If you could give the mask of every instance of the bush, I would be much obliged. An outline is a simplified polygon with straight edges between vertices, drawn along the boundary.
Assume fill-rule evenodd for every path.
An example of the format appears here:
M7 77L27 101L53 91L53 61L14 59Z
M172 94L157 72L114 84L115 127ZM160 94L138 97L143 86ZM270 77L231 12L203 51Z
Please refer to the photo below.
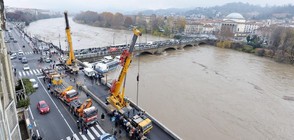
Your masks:
M244 45L242 49L242 51L249 53L253 53L254 51L253 47L249 45Z
M17 106L17 108L23 107L27 108L30 104L30 99L28 98L29 99L25 99L18 101Z
M25 87L25 90L26 94L30 94L36 91L36 89L34 89L32 83L28 80L30 79L25 78L21 79L23 80L23 83Z
M255 49L255 54L258 56L264 56L265 54L265 50L260 48L256 48L258 49Z
M217 42L216 46L222 48L231 48L232 44L231 41L219 41L221 42Z

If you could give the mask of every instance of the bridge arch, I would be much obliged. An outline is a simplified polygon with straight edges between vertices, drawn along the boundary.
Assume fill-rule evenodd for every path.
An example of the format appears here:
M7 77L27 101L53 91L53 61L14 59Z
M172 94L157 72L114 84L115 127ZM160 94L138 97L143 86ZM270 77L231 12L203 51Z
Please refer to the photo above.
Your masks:
M177 50L176 49L175 47L168 47L164 49L162 50L164 51L173 50Z
M183 46L183 48L188 47L193 47L193 45L191 44L187 44Z
M145 51L138 53L138 55L149 55L149 54L153 55L153 52Z
M199 42L198 45L206 45L208 43L204 42Z

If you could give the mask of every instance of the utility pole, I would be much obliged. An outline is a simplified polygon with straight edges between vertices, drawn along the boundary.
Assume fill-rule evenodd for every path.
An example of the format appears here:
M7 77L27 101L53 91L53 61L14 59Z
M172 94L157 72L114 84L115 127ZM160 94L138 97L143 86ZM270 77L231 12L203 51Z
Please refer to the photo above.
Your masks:
M60 32L59 35L59 47L61 51L61 47L60 38Z

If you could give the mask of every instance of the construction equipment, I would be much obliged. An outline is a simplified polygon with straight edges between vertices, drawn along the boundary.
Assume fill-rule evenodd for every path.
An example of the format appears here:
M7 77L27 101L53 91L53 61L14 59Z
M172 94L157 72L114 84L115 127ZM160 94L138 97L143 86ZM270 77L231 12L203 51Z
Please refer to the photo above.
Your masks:
M71 73L76 74L77 74L79 70L79 66L78 68L75 57L73 48L72 44L72 40L71 35L69 24L67 12L64 12L65 19L66 25L66 29L65 27L67 38L67 39L69 47L69 51L68 58L65 63L65 70Z
M129 101L125 98L125 87L126 75L128 71L129 66L132 60L132 57L136 41L138 37L142 35L140 31L134 27L133 32L134 34L132 40L129 50L124 50L120 57L120 63L122 67L120 74L117 80L114 80L110 89L111 95L107 98L107 102L109 103L125 117L129 117L125 114L125 112L130 111L129 105ZM145 134L149 132L152 128L152 124L151 120L144 115L140 114L141 115L137 115L137 117L129 118L135 127L140 127L141 131ZM111 105L108 110L112 110Z
M44 68L46 69L42 69L43 74L45 79L46 79L52 83L54 85L61 85L63 81L62 79L62 75L59 74L56 70L48 68Z
M83 116L84 110L85 109L86 109L92 106L92 101L89 97L89 99L85 100L83 104L78 100L72 101L70 104L70 112L76 116L80 117Z

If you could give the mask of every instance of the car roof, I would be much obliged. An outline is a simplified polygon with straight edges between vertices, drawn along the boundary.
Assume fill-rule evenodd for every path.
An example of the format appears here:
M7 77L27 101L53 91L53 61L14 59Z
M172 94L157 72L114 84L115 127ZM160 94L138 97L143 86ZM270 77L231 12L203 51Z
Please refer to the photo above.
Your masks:
M39 104L47 104L44 100L40 100L42 101L39 101Z
M36 80L32 78L33 79L28 79L32 82L35 82Z
M28 64L24 64L24 66L30 66Z

